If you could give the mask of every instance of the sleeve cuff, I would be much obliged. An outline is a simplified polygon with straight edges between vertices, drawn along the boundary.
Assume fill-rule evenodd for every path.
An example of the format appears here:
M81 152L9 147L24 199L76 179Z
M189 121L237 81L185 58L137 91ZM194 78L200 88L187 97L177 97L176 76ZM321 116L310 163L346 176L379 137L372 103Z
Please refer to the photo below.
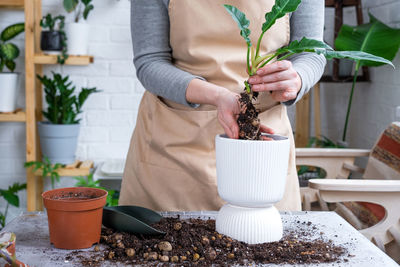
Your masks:
M185 87L184 85L185 90L183 94L181 94L182 98L181 100L180 98L180 103L181 103L192 108L197 108L201 105L200 104L192 103L187 101L186 96L186 91L189 84L193 79L199 79L205 81L206 81L206 79L202 77L194 75L193 76L189 76L185 79L184 84L185 82Z
M284 105L289 106L293 105L299 101L304 95L307 91L308 91L304 82L304 74L302 69L297 69L295 68L301 80L301 88L297 94L296 98L285 102L282 102Z

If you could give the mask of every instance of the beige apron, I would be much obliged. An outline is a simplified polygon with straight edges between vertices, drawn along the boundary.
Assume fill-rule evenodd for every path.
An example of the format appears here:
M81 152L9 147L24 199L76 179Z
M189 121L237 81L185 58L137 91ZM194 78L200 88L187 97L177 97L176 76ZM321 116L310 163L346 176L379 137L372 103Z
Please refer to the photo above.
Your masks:
M218 210L223 203L217 192L214 136L224 132L217 120L217 113L214 106L204 105L194 109L163 99L145 91L140 105L136 127L131 141L121 189L119 205L138 205L160 211L171 210ZM170 42L173 52L173 63L179 68L204 78L208 81L238 93L244 89L243 81L247 79L246 68L246 43L240 35L236 24L225 10L222 4L231 4L243 11L249 17L253 44L259 35L265 12L271 10L275 0L244 1L240 0L171 0L169 6L170 28ZM278 133L290 137L292 145L285 193L284 198L277 206L280 210L300 210L300 196L295 163L294 145L291 127L287 115L285 106L272 100L268 92L259 95L257 108L261 110L260 117L262 123L272 128ZM271 52L289 43L289 16L284 16L264 36L261 50L263 54Z

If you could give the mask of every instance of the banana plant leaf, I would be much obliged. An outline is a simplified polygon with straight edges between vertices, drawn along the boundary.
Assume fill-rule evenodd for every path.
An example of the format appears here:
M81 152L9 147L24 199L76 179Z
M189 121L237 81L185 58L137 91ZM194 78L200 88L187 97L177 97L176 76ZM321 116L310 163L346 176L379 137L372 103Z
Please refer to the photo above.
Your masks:
M379 56L391 61L393 60L400 46L400 29L391 28L380 21L371 14L369 14L370 22L366 24L355 26L343 25L335 41L336 50L346 51L361 51ZM357 64L360 66L379 66L384 64L387 62L366 60L362 60Z
M245 40L248 46L252 46L251 41L250 36L249 38L251 32L249 28L250 22L246 17L244 13L242 12L237 8L233 6L225 4L224 6L225 8L232 17L237 23L240 30L241 35Z
M25 27L24 23L18 23L9 26L3 30L0 36L1 41L5 42L13 38L24 31Z

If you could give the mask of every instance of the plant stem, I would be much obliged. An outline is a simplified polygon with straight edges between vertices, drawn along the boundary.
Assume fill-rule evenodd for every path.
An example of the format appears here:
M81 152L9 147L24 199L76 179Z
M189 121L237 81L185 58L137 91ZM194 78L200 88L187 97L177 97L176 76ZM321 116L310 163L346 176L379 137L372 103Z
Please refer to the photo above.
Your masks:
M280 58L278 58L278 61L284 60L285 59L295 54L296 53L291 52L293 53L288 53L288 54Z
M4 219L5 221L7 216L9 205L9 203L7 203L4 215Z
M360 67L358 63L357 63L355 71L353 80L352 87L348 104L347 109L346 117L345 122L344 129L343 133L342 140L343 141L345 142L347 130L348 122L351 108L353 95L354 93L355 84L356 84L359 67Z
M251 70L249 60L250 62L250 46L248 46L247 51L247 65L248 73L251 77Z
M267 60L258 67L258 69L263 67L276 57L279 55L276 53L274 54Z
M251 89L247 81L244 81L244 82L246 89L247 93L250 94L251 93Z
M262 32L257 42L256 53L255 58L257 58L259 54L260 47L261 41L265 32Z

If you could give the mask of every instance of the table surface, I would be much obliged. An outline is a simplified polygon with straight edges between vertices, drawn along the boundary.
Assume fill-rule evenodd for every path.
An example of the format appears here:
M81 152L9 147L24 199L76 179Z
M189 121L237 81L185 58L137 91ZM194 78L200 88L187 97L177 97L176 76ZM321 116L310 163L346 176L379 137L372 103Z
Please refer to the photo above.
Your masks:
M341 246L347 249L346 258L349 262L329 263L306 265L309 266L382 266L388 267L393 266L399 266L394 261L361 234L343 219L334 212L281 212L284 230L295 230L303 227L307 231L307 223L311 222L316 228L309 238L314 239L321 237L321 232L323 232L323 238L327 240L332 240L335 245ZM17 258L30 266L51 267L55 266L59 267L66 266L80 266L79 260L74 261L66 261L64 257L72 251L57 249L49 242L47 219L46 213L41 212L31 213L25 212L8 224L3 230L7 232L14 232L17 238L16 242ZM217 212L203 212L171 212L163 213L164 216L176 216L178 213L182 219L191 218L198 218L207 219L216 217ZM121 266L123 265L104 262L103 266ZM81 250L82 255L93 248ZM347 257L348 253L353 257ZM271 265L261 265L264 266L273 266ZM288 265L278 265L281 266L290 266ZM305 223L298 223L298 221Z

